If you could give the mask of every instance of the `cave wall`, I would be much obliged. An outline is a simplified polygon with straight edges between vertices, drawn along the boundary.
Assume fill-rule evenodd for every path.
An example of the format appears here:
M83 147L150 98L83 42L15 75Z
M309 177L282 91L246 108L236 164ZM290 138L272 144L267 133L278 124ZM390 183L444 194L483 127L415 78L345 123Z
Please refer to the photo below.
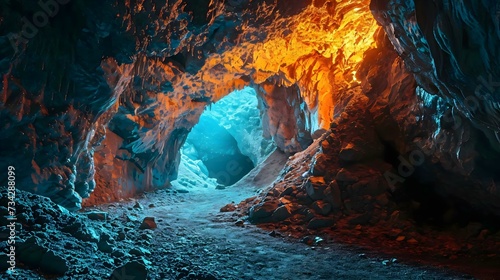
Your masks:
M249 211L250 220L258 223L287 221L303 230L336 226L336 232L358 226L374 226L405 229L414 227L413 222L429 224L443 228L452 225L461 227L473 222L486 222L495 230L500 213L500 197L496 163L499 158L494 123L496 111L488 111L485 106L494 106L495 94L482 92L496 86L494 70L487 66L498 63L498 56L488 50L498 50L497 26L490 21L498 13L484 2L446 2L434 1L425 6L424 1L414 5L413 1L372 1L371 8L375 16L384 29L376 34L377 46L366 51L356 75L361 84L350 89L344 89L336 94L338 111L334 111L333 120L330 130L306 150L293 156L285 169L285 173ZM476 49L481 54L476 56L467 52L470 41L454 35L462 26L467 35L477 31ZM445 24L439 23L444 16L453 19ZM426 42L446 38L446 42L430 43ZM479 76L489 75L486 85ZM466 59L460 55L473 55ZM464 65L457 64L460 59Z
M498 47L500 35L500 4L496 1L463 1L459 2L437 1L385 1L373 0L370 5L376 19L384 28L399 55L403 58L423 89L427 92L441 97L485 133L494 148L498 151L498 138L499 124L498 112L499 108L498 101L500 74L499 70ZM458 118L465 118L457 112L453 112L451 117Z
M495 163L498 159L498 122L496 97L498 85L498 7L494 1L471 2L373 0L292 2L277 1L230 1L226 3L203 1L145 1L120 3L112 1L76 1L48 1L50 7L28 2L1 3L0 38L2 89L0 96L0 112L2 130L0 168L13 164L19 172L19 188L44 195L73 211L78 209L85 197L87 205L120 199L142 191L165 187L176 177L180 157L179 150L204 108L236 89L251 86L257 90L261 105L264 131L283 151L294 153L303 150L313 139L315 130L326 131L331 123L346 119L355 129L344 133L353 139L336 142L343 156L354 161L378 156L395 169L379 170L381 178L387 178L387 170L394 174L382 186L392 190L403 189L412 182L417 185L438 182L432 191L466 201L489 213L498 213L498 193ZM406 177L397 169L401 162L397 155L410 156L415 151L424 151L425 163ZM26 23L42 11L47 15L47 22ZM358 120L365 120L374 127L369 129ZM379 31L375 19L381 24L385 32ZM364 140L358 136L365 133L371 136ZM335 171L336 163L327 160ZM369 152L362 145L373 147Z
M113 200L141 191L166 186L176 175L179 158L178 150L205 106L246 85L257 86L265 82L293 89L303 102L291 102L290 112L299 117L296 132L285 135L276 134L281 149L295 152L306 144L314 127L328 127L334 102L331 94L333 85L349 84L363 51L374 42L367 35L374 31L375 25L367 8L367 1L333 3L329 1L287 3L283 1L233 1L226 3L183 1L146 1L142 2L88 1L77 0L36 3L2 2L0 27L1 42L2 104L2 166L15 165L19 172L19 188L47 196L69 209L78 209L83 199L95 191L89 203ZM331 70L335 59L343 64L334 76ZM349 20L355 17L364 20L354 24ZM296 146L285 144L292 140L301 144ZM303 118L299 111L313 113ZM339 30L346 36L331 35ZM278 127L278 123L270 123L269 127ZM326 35L327 40L316 40Z
M383 1L373 0L370 5L376 19L384 28L389 39L400 57L404 60L407 70L413 74L419 86L416 91L418 99L416 104L428 111L417 117L419 123L429 123L419 128L428 133L405 133L416 136L406 142L418 144L413 150L421 151L440 167L420 175L430 177L427 181L436 181L434 188L440 193L456 197L460 200L490 213L500 214L498 180L495 163L498 159L498 83L500 79L498 69L500 61L498 54L500 41L499 16L500 7L496 1L464 1L460 2L436 1ZM401 152L408 153L410 149L397 149ZM400 123L401 128L408 125Z

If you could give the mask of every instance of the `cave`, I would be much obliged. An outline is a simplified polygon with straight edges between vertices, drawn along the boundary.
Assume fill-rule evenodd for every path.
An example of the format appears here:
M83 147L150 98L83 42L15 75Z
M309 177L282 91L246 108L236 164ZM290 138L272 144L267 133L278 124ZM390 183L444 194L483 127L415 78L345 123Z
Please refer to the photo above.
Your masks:
M500 3L496 0L473 1L359 0L230 0L226 1L182 0L104 1L90 0L0 1L0 279L496 279L500 273L500 178L497 164L500 160Z
M206 187L217 187L221 189L236 183L262 162L275 148L271 139L265 139L263 135L262 123L260 118L263 108L259 108L259 102L255 90L250 87L246 87L241 90L234 91L215 103L209 105L201 115L197 123L189 133L184 144L181 149L181 160L177 179L172 183L189 188Z

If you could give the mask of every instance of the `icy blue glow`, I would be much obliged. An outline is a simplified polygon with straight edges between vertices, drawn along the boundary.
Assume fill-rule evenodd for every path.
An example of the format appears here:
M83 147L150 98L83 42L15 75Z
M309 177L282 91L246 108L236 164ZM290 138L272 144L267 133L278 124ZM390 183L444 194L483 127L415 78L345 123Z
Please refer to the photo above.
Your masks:
M222 184L228 185L234 181L233 179L246 174L252 166L256 165L267 157L274 147L270 140L263 139L260 112L257 97L253 88L248 87L241 90L235 91L214 104L208 106L201 116L198 124L193 128L181 150L181 161L178 178L172 185L183 186L187 188L200 187L209 187L217 185L217 180ZM214 172L214 166L219 168Z

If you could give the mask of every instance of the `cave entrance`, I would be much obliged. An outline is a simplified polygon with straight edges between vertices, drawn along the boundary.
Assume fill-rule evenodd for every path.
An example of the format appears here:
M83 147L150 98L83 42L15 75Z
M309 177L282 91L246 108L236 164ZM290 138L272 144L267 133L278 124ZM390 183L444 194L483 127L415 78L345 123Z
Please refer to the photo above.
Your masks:
M223 188L234 184L242 178L269 155L275 148L272 140L263 139L260 107L256 92L252 87L246 87L241 90L234 91L214 104L208 106L200 117L199 121L190 132L181 150L181 160L177 180L171 183L179 187L192 188Z

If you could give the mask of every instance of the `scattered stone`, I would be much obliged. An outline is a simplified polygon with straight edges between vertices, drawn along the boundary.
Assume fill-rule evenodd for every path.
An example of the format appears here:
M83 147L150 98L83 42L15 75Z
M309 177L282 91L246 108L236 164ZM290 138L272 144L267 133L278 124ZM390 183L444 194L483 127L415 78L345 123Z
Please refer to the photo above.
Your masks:
M129 252L129 254L138 256L151 255L151 252L148 250L142 247L138 247L136 248L132 248Z
M137 209L142 210L143 208L143 207L137 200L135 204L133 207L135 209Z
M314 176L309 178L305 184L305 189L309 197L314 200L319 200L324 198L325 197L325 193L328 187L325 182L323 177L316 177Z
M244 221L240 219L241 220L236 221L235 224L237 226L242 226L240 227L244 226Z
M237 208L235 204L233 203L229 203L231 204L228 204L224 206L220 209L220 212L232 212L236 210Z
M322 153L321 153L317 155L316 155L311 167L310 173L314 176L324 176L326 173L328 161L328 159L326 155Z
M393 264L397 262L397 259L395 258L391 258L393 259L387 260L382 261L382 264L387 266Z
M157 227L154 217L145 217L141 225L140 224L140 229L156 229Z
M407 238L404 236L399 236L396 238L397 239L395 240L400 242L405 240Z
M113 251L113 246L108 241L104 240L100 240L97 244L98 249L102 252L107 253L112 253Z
M226 186L219 184L214 188L217 190L222 190L226 189Z
M332 209L331 204L325 202L320 200L317 200L312 204L312 208L318 213L324 216L328 215L331 211Z
M122 266L116 268L113 272L109 279L112 280L135 279L133 280L146 280L147 278L148 273L146 269L145 265L137 261L131 261Z
M154 203L152 203L148 205L149 208L153 208L156 207Z
M295 186L290 186L292 187L288 187L280 194L280 198L281 197L285 196L290 195L294 192L296 188Z
M111 257L112 256L116 258L121 258L125 256L125 253L123 251L119 250L115 250L111 253Z
M329 187L330 193L327 193L325 200L331 203L333 209L340 209L342 206L342 200L340 187L339 187L338 183L334 180L329 185Z
M141 237L142 240L150 241L152 239L152 235L147 232L148 230L145 230L146 232L142 233L140 237Z
M317 229L322 228L329 227L334 225L334 220L331 218L320 218L316 217L312 219L311 219L308 224L307 227L309 229Z
M179 193L189 193L189 190L182 188L180 188L176 190L178 194Z
M99 211L94 211L90 212L84 213L89 219L94 220L104 221L108 219L108 214L107 212Z
M118 233L117 238L118 239L116 240L121 241L126 239L126 232L125 234L124 230L122 230Z
M306 236L300 240L300 242L310 246L314 245L318 245L324 241L324 239L318 236Z
M262 203L255 205L250 208L249 215L249 219L255 221L268 217L270 217L276 209L278 205L278 202L273 200L269 200L271 201L266 201Z
M136 222L138 219L137 215L133 213L131 214L127 214L126 217L126 221L129 222Z
M273 212L272 216L271 216L274 221L282 221L290 217L291 215L291 210L289 206L287 205L283 205L279 207Z
M50 274L59 275L63 275L69 270L66 260L59 256L54 253L53 251L49 250L42 257L42 259L40 263L40 269L44 272Z
M272 237L281 237L282 235L274 230L268 234Z
M80 240L85 241L96 243L99 241L99 236L95 230L84 223L80 221L75 221L75 222L66 226L62 228L62 231L70 234L74 237Z

